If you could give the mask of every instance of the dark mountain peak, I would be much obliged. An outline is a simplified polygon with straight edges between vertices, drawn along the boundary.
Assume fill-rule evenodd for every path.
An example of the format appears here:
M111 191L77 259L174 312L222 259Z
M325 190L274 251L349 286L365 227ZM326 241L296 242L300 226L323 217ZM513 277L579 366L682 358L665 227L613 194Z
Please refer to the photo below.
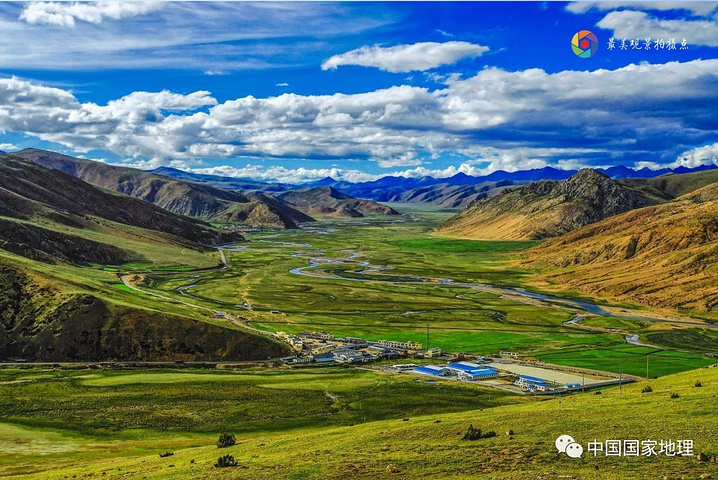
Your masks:
M307 185L320 187L321 186L329 186L338 183L336 179L332 178L330 175L319 180L310 183Z

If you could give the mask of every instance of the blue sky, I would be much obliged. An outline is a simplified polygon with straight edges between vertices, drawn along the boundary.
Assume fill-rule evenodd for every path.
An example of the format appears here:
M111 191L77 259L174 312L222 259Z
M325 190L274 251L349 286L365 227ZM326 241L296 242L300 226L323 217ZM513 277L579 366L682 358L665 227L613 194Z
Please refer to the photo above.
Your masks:
M35 147L145 168L167 165L204 172L290 182L310 181L329 175L357 182L388 174L449 176L460 171L471 174L542 167L699 165L718 162L718 2L548 2L246 3L180 2L0 3L0 139L0 149ZM591 58L578 58L571 49L571 37L586 28L599 38L598 52ZM658 39L675 40L677 49L654 48ZM641 38L641 50L630 47L630 40ZM608 50L609 37L616 39L615 50ZM645 50L645 38L651 38L651 50Z

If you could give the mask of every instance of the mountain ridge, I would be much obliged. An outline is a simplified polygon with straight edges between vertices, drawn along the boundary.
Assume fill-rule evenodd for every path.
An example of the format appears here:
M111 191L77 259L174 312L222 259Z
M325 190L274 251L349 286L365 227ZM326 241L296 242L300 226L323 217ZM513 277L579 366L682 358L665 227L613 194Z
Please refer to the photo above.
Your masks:
M330 186L318 186L312 188L288 191L278 197L294 207L310 215L318 215L335 217L358 218L367 215L399 215L398 211L370 200L359 199L339 191Z
M112 166L99 162L71 157L47 151L35 149L24 149L15 155L64 172L87 182L143 200L175 213L192 217L207 221L224 222L251 222L250 225L284 228L296 228L299 223L314 221L310 217L290 207L270 199L265 195L244 194L217 188L206 184L181 180L127 167Z
M505 190L500 194L490 198L476 200L456 215L439 226L436 231L443 235L485 240L537 240L558 236L586 225L623 212L658 202L639 191L622 185L600 172L590 169L583 169L564 181L544 180L532 183L510 190Z

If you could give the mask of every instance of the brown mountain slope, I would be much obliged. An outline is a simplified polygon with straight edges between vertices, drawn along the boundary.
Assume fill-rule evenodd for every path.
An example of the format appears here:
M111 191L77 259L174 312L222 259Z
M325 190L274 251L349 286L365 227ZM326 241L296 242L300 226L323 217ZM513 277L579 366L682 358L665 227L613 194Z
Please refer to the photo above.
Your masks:
M418 187L396 195L389 199L388 201L404 203L429 203L449 208L462 208L477 200L488 198L499 194L513 183L509 181L503 181L499 182L484 182L474 185L452 185L447 183L443 183L427 186Z
M208 221L231 222L243 222L257 226L268 226L282 228L295 228L298 223L314 221L310 217L265 195L249 195L223 190L210 185L180 180L131 168L108 165L103 163L71 157L52 152L35 149L24 149L15 155L61 171L90 183L146 201L174 213Z
M713 183L718 182L718 170L710 170L706 171L682 174L668 174L653 178L647 179L620 179L618 182L628 187L639 190L645 194L661 201L670 200L686 194Z
M243 240L240 234L223 232L201 221L177 215L137 199L101 189L76 178L12 155L0 155L0 248L37 260L52 262L121 264L137 257L112 245L93 240L83 233L90 231L119 232L125 225L145 229L145 234L167 242L198 249L203 245Z
M718 184L712 184L667 203L631 211L582 228L547 242L526 253L525 265L542 271L540 278L563 289L575 289L601 297L635 302L654 307L708 311L718 311Z
M592 169L583 169L565 181L541 181L511 190L507 190L496 196L473 202L458 214L445 222L436 230L439 234L467 238L489 240L533 240L554 237L617 214L656 203L638 191L621 185L607 176Z
M340 192L329 186L290 191L280 195L280 199L298 209L312 215L317 215L339 217L362 217L366 215L400 215L397 211L387 206L368 200L359 199Z

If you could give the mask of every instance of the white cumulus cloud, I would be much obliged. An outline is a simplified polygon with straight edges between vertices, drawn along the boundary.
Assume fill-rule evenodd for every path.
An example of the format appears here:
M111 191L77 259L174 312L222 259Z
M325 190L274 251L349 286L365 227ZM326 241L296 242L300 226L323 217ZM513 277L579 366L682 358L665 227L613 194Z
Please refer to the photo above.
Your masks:
M679 155L675 162L670 166L675 167L681 166L690 167L695 167L707 164L718 164L718 143L715 143L688 150Z
M353 65L376 68L393 73L427 70L448 64L452 64L462 59L479 57L490 49L485 46L459 41L440 42L423 42L412 44L383 47L378 45L361 47L339 55L335 55L324 61L320 67L324 70L332 70L344 65Z
M601 28L613 31L613 36L619 38L662 38L666 39L673 38L679 43L685 38L688 44L693 45L718 46L718 18L699 20L669 19L661 19L653 17L645 12L623 10L609 13L596 24Z
M164 8L163 2L128 1L122 2L113 2L105 1L103 2L28 2L21 13L19 19L31 24L40 24L67 27L74 27L77 21L99 24L108 19L115 20L146 14Z
M77 151L104 150L128 158L153 160L157 164L180 160L193 161L204 158L308 158L330 162L371 161L386 169L422 169L434 160L448 155L481 169L525 169L557 164L584 165L598 162L655 161L665 163L674 161L680 152L718 141L713 107L718 101L718 59L632 65L610 70L548 72L538 69L511 71L495 68L485 68L470 78L452 78L435 90L403 85L356 94L304 95L290 93L264 98L250 96L219 102L207 90L184 94L169 92L135 92L102 105L78 100L71 92L15 78L0 79L0 131L27 134Z
M683 10L691 12L698 15L706 15L714 11L718 8L718 3L707 1L658 1L653 0L649 1L586 1L572 2L567 5L566 9L573 13L584 13L592 10L605 11L621 9L646 10L664 11L675 10Z

